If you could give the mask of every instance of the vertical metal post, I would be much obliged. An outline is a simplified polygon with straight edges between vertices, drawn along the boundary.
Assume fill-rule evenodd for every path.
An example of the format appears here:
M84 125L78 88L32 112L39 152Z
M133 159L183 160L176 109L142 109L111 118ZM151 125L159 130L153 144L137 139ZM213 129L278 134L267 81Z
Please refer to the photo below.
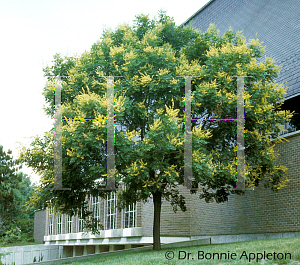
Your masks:
M55 127L54 154L54 187L53 189L47 188L47 190L72 190L69 188L62 188L62 119L61 106L62 102L61 95L61 78L59 75L57 78L56 76L55 93Z
M99 188L99 190L116 190L115 185L115 165L114 144L114 77L112 76L108 76L107 79L107 179L106 188Z
M187 188L191 190L192 188L192 142L191 121L191 78L192 77L189 76L185 77L185 129L184 150L184 184Z
M244 76L238 76L237 79L237 181L235 190L244 190L245 188L245 159L244 148L245 150L244 143L244 126L245 122L244 103Z
M237 76L237 140L238 147L237 154L237 181L236 188L233 188L233 190L253 190L249 188L245 188L245 174L244 135L245 114L244 113L244 76ZM193 190L200 190L197 188L192 188L192 143L191 120L191 77L185 77L185 130L184 153L184 184L188 189ZM210 120L221 121L225 119L205 119ZM236 120L234 119L227 119L230 120Z

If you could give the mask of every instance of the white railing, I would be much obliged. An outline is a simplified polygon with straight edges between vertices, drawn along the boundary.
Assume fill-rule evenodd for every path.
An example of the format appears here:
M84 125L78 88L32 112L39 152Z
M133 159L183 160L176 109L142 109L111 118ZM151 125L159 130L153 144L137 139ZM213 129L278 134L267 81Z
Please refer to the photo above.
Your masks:
M10 264L8 265L14 264L16 265L27 264L35 262L57 259L61 258L63 254L63 246L56 246L40 244L38 245L16 246L12 247L0 247L0 253L7 254L0 259L3 264Z

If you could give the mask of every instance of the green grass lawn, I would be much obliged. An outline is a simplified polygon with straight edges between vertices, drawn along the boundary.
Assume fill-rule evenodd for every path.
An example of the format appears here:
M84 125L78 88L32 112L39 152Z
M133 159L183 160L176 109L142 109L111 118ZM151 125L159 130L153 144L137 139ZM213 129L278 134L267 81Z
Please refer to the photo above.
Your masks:
M0 243L0 247L9 247L18 246L33 245L37 245L42 243L28 242L16 242L14 243L9 243L3 244L5 243Z
M159 251L155 251L151 250L134 253L114 253L114 254L101 257L94 257L88 258L74 262L66 262L60 264L82 264L86 265L95 264L104 264L108 265L117 264L133 265L142 264L170 264L174 265L181 264L300 264L300 238L289 238L287 239L277 239L259 240L235 243L191 247L166 249ZM203 251L204 253L226 253L226 260L225 258L225 254L223 254L222 259L217 260L217 254L215 254L215 259L209 259L209 254L206 255L207 259L198 259L198 251ZM283 259L278 260L275 255L275 260L273 252L280 253L291 253L291 259L287 254L287 260L283 255ZM266 259L260 259L256 261L256 257L260 257L260 253L264 253L264 252L273 254L268 256L270 260ZM254 253L250 255L254 260L249 261L249 253ZM236 258L236 260L229 258L228 260L228 252L232 258ZM166 259L166 252L168 256L170 260ZM191 253L187 260L188 254L187 253ZM179 250L181 255L179 260ZM281 254L277 257L281 259ZM244 252L244 256L240 257ZM186 258L184 259L185 254L186 252Z

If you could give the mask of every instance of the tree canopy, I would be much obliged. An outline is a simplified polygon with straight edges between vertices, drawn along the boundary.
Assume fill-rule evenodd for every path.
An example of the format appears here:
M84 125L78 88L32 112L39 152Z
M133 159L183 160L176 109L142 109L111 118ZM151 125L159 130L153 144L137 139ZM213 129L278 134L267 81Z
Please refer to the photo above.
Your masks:
M7 153L3 150L3 146L0 146L0 219L0 243L9 243L24 240L28 241L33 240L34 218L34 209L29 209L26 211L25 203L29 201L29 197L33 195L33 189L34 185L32 185L29 177L25 174L19 171L22 167L18 160L13 160L11 149Z
M18 169L20 169L18 164L11 155L13 151L8 150L7 154L3 149L3 146L1 144L0 149L0 206L1 210L0 213L1 223L1 227L0 236L2 236L7 229L11 224L15 222L13 218L14 214L16 211L15 199L14 194L14 189L18 188L21 181L20 175L17 174Z
M43 93L47 104L45 111L49 116L54 117L54 102L55 81L53 75L69 76L62 81L62 139L63 187L72 190L45 190L54 186L53 129L41 137L37 136L28 148L23 148L20 158L42 176L40 185L28 205L44 209L51 204L56 211L73 215L84 209L84 216L89 216L87 206L84 202L87 194L105 197L107 192L97 188L105 186L106 171L107 107L107 76L124 76L115 79L114 94L115 121L116 125L115 138L116 184L124 183L127 189L118 192L118 207L122 208L131 203L139 201L145 202L153 197L154 207L154 249L160 249L159 230L161 199L169 200L176 212L178 206L185 212L185 198L178 192L177 185L184 185L184 134L185 80L183 76L199 76L192 79L192 118L236 118L237 81L233 76L253 76L245 79L245 127L246 187L258 186L261 181L273 190L281 188L287 180L285 174L286 168L275 163L277 155L273 148L275 143L280 141L281 125L292 116L279 109L283 100L285 87L275 82L279 69L271 58L266 58L264 62L256 63L263 54L264 49L256 38L247 42L241 33L234 34L230 29L221 37L212 24L207 31L202 33L190 27L176 26L173 20L161 11L157 20L150 20L148 16L142 15L137 16L132 27L124 23L114 30L106 29L100 40L94 44L90 50L77 57L62 57L58 53L54 57L54 66L44 68L45 75L49 77ZM236 123L231 121L218 122L200 121L192 123L192 166L194 182L200 185L199 197L208 201L225 202L231 194L244 194L244 191L232 190L236 185Z

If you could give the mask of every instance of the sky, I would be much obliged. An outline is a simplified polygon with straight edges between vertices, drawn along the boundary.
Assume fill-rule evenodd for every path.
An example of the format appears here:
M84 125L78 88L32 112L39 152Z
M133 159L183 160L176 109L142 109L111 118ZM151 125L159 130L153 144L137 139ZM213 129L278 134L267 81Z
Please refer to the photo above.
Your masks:
M42 69L48 65L52 65L53 55L59 53L64 56L79 55L90 48L101 36L104 28L110 28L114 29L120 24L127 23L131 25L136 15L143 13L149 15L151 19L158 14L159 9L165 10L168 16L173 17L176 24L180 25L207 3L210 0L187 0L183 1L165 0L140 1L134 0L121 1L113 0L108 1L98 0L16 0L0 0L0 34L1 38L0 47L0 125L0 143L6 152L10 149L14 159L19 156L18 148L20 144L28 147L32 136L41 136L52 127L53 120L45 115L43 108L45 101L42 93L46 80L43 76ZM30 176L32 182L38 183L40 176L36 174L29 168L24 165L21 171Z

